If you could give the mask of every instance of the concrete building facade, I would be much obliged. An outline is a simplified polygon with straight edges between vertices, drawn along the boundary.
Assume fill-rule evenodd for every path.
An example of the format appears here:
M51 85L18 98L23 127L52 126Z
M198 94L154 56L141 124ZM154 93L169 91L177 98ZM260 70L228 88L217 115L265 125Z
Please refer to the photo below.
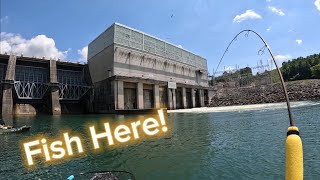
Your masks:
M117 23L115 23L89 44L88 49L88 65L94 89L94 108L96 112L102 112L116 110L139 109L148 109L164 107L171 109L177 109L199 107L205 106L208 102L208 79L207 60L181 48L139 31Z

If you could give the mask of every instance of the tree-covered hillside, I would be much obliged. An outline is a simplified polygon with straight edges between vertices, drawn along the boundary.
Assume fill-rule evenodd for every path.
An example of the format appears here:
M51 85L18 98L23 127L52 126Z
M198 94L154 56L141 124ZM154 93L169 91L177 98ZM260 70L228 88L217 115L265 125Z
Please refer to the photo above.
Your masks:
M288 62L283 62L282 64L281 71L283 75L285 81L290 81L307 79L320 78L320 53L316 54L305 57L300 57L296 59L289 60Z

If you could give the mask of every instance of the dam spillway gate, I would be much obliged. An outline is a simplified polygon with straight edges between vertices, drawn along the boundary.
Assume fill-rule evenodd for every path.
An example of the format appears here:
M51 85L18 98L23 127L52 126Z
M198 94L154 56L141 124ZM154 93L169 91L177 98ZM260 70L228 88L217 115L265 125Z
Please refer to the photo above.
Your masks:
M83 98L86 96L90 96L92 92L90 76L86 75L86 65L76 63L64 62L52 60L39 59L35 58L20 57L12 55L0 55L0 62L1 94L0 98L2 115L23 114L35 114L39 111L46 111L52 114L61 114L61 111L70 104L75 104L84 103L83 107L88 105L87 100L91 98Z

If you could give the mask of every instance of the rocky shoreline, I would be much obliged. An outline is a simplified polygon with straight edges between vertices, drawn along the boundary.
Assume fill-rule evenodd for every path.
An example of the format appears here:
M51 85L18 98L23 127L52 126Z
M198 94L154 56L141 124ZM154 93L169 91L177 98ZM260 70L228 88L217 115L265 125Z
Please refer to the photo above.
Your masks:
M213 91L213 95L210 99L209 107L225 106L238 105L259 104L266 103L270 103L285 102L285 98L284 96L282 87L280 83L266 85L251 87L225 88L214 88L209 91ZM310 80L305 80L286 82L286 84L290 101L318 100L320 100L320 79L314 79Z

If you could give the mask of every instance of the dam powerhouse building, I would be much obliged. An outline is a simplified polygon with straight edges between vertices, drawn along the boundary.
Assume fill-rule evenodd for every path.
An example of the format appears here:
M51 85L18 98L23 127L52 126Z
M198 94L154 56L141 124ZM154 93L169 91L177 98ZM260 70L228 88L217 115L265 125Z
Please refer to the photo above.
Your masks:
M86 65L45 58L39 58L0 54L0 76L1 80L0 101L2 116L17 114L35 114L39 112L46 112L52 114L79 112L113 112L121 110L147 109L165 107L169 109L200 107L205 106L208 102L207 60L201 57L176 46L151 36L120 24L115 23L88 45L88 61Z
M104 111L130 109L145 109L165 107L169 109L177 109L184 108L201 107L208 103L208 81L207 60L188 51L139 31L117 23L116 22L89 44L88 49L88 64L94 89L94 102L96 111Z

